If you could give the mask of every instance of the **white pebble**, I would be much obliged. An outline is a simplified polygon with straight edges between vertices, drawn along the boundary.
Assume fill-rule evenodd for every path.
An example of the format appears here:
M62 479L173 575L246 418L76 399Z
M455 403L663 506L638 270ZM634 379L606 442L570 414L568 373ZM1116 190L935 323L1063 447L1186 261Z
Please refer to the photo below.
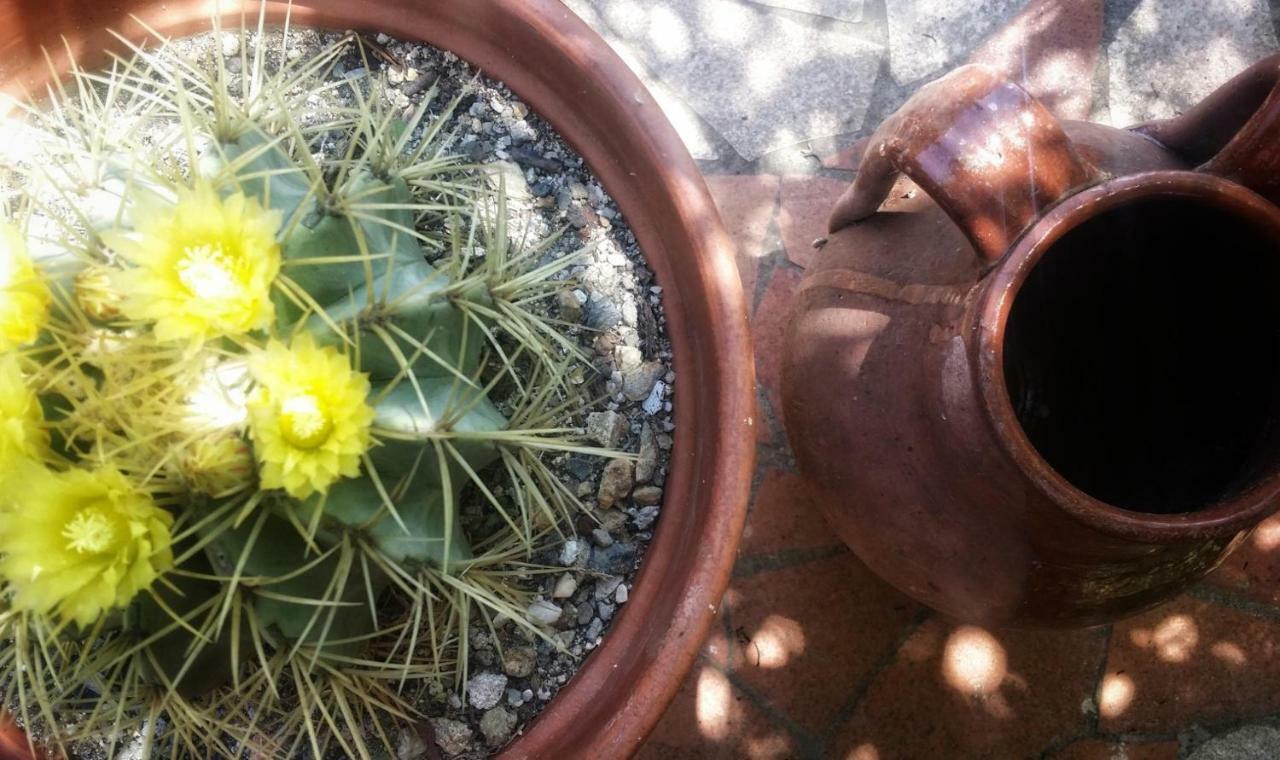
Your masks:
M504 696L508 679L505 675L490 672L478 674L467 682L468 700L473 707L480 710L487 710L498 705Z
M557 581L551 596L556 599L566 599L572 596L575 592L577 588L577 582L571 574L565 572Z
M557 622L560 618L562 614L562 609L558 606L550 602L542 600L532 602L527 609L527 613L530 619L537 623L545 625L551 625Z
M618 605L625 604L628 600L629 596L628 587L624 584L620 584L615 591L615 600Z
M237 55L240 51L240 38L238 34L230 33L225 33L221 36L220 43L220 47L223 57L229 57Z
M581 542L576 539L567 539L564 544L559 559L561 565L566 567L574 565L578 558L582 550Z
M661 381L656 381L649 395L642 404L642 408L648 415L654 415L663 409L663 395L665 391L665 383Z

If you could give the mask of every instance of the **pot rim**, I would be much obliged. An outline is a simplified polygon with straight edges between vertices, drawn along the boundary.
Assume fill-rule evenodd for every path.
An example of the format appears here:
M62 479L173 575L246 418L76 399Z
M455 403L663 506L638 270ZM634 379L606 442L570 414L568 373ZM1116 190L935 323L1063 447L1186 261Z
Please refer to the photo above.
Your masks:
M646 87L600 36L558 0L379 0L367 3L331 0L244 0L252 19L264 4L270 21L324 29L377 31L447 49L503 83L545 118L584 160L619 205L663 291L675 367L675 443L664 495L664 510L629 596L606 636L544 711L500 755L505 758L630 757L662 716L694 664L728 586L746 516L756 452L754 367L745 299L736 267L734 247L695 162ZM60 73L67 70L68 52L88 66L104 61L106 49L120 50L107 28L135 41L149 37L139 20L170 37L205 30L214 12L228 23L240 23L239 0L137 0L48 4L35 0L0 0L0 27L16 30L0 42L0 93L41 92L48 77L42 46Z
M1029 480L1076 520L1109 535L1152 543L1174 543L1216 537L1227 537L1253 526L1275 508L1280 498L1280 469L1244 491L1194 512L1174 514L1145 513L1121 508L1092 497L1065 479L1040 455L1019 423L1009 395L1004 369L1004 337L1011 309L1023 284L1040 259L1065 234L1098 215L1135 201L1157 197L1195 199L1239 217L1273 236L1280 248L1280 209L1241 184L1216 176L1194 171L1159 170L1113 178L1075 193L1049 210L1016 241L1013 247L989 274L975 310L974 372L985 414L1004 450Z

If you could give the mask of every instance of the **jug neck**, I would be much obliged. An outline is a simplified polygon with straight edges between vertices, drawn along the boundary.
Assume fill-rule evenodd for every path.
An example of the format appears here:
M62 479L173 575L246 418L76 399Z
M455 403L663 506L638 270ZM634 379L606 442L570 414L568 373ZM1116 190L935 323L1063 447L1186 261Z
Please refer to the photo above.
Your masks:
M1195 490L1176 467L1167 483L1112 483L1094 470L1121 466L1098 452L1127 444L1126 435L1091 435L1126 421L1125 412L1132 412L1134 442L1151 435L1152 452L1134 451L1136 457L1160 458L1163 444L1174 457L1200 463L1193 450L1176 447L1160 433L1159 403L1143 394L1173 393L1161 379L1146 388L1141 374L1132 375L1127 392L1154 410L1147 418L1127 407L1122 397L1094 396L1077 388L1123 384L1113 365L1133 366L1139 374L1160 366L1160 349L1142 345L1146 337L1173 352L1166 357L1172 374L1184 369L1201 373L1186 381L1190 389L1201 375L1213 378L1225 392L1204 402L1238 396L1232 383L1253 383L1273 414L1280 410L1270 399L1280 391L1280 376L1269 386L1263 378L1211 374L1218 370L1180 362L1190 346L1177 344L1172 321L1198 304L1189 299L1177 301L1172 293L1149 309L1138 291L1161 295L1160 278L1181 277L1182 287L1201 287L1193 267L1214 267L1223 258L1217 250L1184 250L1175 227L1184 221L1181 209L1229 221L1222 229L1247 229L1255 251L1249 264L1280 275L1280 209L1243 186L1211 175L1177 171L1160 171L1126 176L1083 190L1055 206L1022 235L984 279L971 318L970 365L981 406L996 440L1031 484L1072 517L1106 533L1145 541L1170 542L1233 534L1256 523L1280 503L1280 440L1259 439L1250 457L1261 465L1241 464L1240 481L1211 486L1220 471L1204 465L1210 495L1188 508L1164 512L1130 502L1164 492L1171 503ZM1280 335L1270 338L1280 317L1261 327L1251 323L1270 319L1240 319L1264 341L1268 372L1280 368ZM1045 281L1072 259L1097 264L1095 271L1072 275L1066 288ZM1186 433L1191 445L1215 446L1218 441L1197 441L1197 437L1247 438L1233 428L1209 427ZM1040 393L1023 391L1044 379L1033 376L1042 371L1059 390L1046 410ZM1139 356L1097 346L1114 342L1127 329L1133 329ZM1041 293L1057 304L1085 311L1055 317L1052 307L1029 301ZM1036 339L1036 359L1024 372L1018 347ZM1141 324L1127 326L1110 318L1116 306ZM1220 292L1219 303L1229 307L1241 301L1234 292ZM1167 219L1171 228L1150 239L1163 244L1143 243ZM1218 246L1212 229L1203 235L1206 249ZM1135 468L1123 477L1160 479ZM1060 453L1072 446L1086 450L1079 458ZM1128 260L1128 279L1112 272ZM1092 241L1088 249L1071 248L1085 238ZM1094 361L1073 362L1073 351ZM1168 414L1181 414L1184 408L1172 405ZM1220 348L1212 335L1203 342ZM1069 432L1052 432L1055 423ZM1233 278L1224 275L1222 291ZM1116 408L1121 421L1109 417ZM1117 218L1129 223L1114 228ZM1280 416L1271 427L1280 430Z

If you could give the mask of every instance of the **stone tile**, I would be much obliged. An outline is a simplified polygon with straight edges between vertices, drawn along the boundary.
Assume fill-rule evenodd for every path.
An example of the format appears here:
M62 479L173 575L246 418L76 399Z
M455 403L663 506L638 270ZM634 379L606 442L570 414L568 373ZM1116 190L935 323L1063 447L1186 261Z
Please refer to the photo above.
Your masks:
M1280 709L1280 623L1185 597L1115 626L1103 679L1098 690L1099 730L1110 733L1174 733L1194 723L1210 723L1271 714Z
M1242 760L1256 758L1273 758L1280 757L1280 730L1274 726L1255 724L1232 729L1210 739L1201 745L1188 755L1188 760Z
M813 734L825 731L857 684L871 676L920 607L876 578L850 553L732 581L728 600L733 644L732 673L767 699L771 705Z
M639 0L588 0L607 26L609 39L627 42L649 70L673 90L746 159L753 159L772 149L801 141L806 137L858 130L861 125L884 50L868 28L837 22L818 24L774 8L730 0L671 0L661 3L646 3Z
M890 73L897 83L906 84L940 75L960 61L986 37L1004 25L1024 4L1026 0L986 0L980 3L969 0L889 0L886 4L888 27Z
M776 236L770 234L777 207L780 182L778 177L770 175L705 176L709 190L716 202L724 226L733 238L737 251L737 263L749 307L754 307L757 276L761 260L779 246Z
M719 138L715 133L681 97L659 79L648 67L638 49L613 34L592 5L590 0L562 0L571 10L603 37L645 85L685 144L693 158L700 160L715 160L721 157L717 145Z
M777 415L781 417L780 380L786 328L791 300L801 279L801 273L794 269L778 267L774 272L752 320L752 328L758 385ZM760 425L762 432L766 426Z
M840 730L830 749L833 757L872 756L882 758L1036 758L1056 738L1085 730L1086 710L1105 649L1104 638L1099 630L1053 631L1001 631L992 633L970 626L954 626L935 618L926 622L901 648L892 664L879 674L849 722ZM879 755L867 755L866 747L874 748Z
M827 223L832 206L848 186L848 181L815 176L783 177L778 223L784 249L791 262L805 268L818 253L813 244L815 240L827 236Z
M766 474L752 505L739 551L741 555L773 554L786 550L809 549L840 545L839 539L832 533L818 507L807 491L803 481L797 474L771 468Z
M1097 739L1081 739L1054 753L1047 756L1046 760L1124 760L1177 760L1180 747L1178 740L1149 742L1121 740L1117 741Z
M794 756L792 739L786 730L775 725L747 699L733 688L723 672L711 665L699 664L692 670L673 703L635 756L636 760L737 760L744 757L753 760L781 760Z
M1280 515L1274 515L1261 523L1224 561L1206 580L1210 584L1234 590L1251 599L1265 604L1280 605Z
M1277 40L1267 0L1216 0L1204 3L1174 2L1164 0L1129 2L1109 4L1107 22L1113 38L1107 49L1109 64L1109 103L1112 123L1119 127L1156 118L1166 118L1182 112L1208 95L1213 89L1259 59L1277 50Z
M843 140L839 141L840 149L836 152L822 159L823 168L854 171L858 169L869 141L868 136L853 140Z
M754 4L794 11L825 17L851 23L863 22L865 6L865 0L746 0Z
M1093 97L1092 86L1098 61L1103 30L1102 0L1032 0L1009 23L982 43L969 58L969 62L986 64L1004 72L1007 77L1041 100L1058 117L1066 119L1086 119L1091 114Z

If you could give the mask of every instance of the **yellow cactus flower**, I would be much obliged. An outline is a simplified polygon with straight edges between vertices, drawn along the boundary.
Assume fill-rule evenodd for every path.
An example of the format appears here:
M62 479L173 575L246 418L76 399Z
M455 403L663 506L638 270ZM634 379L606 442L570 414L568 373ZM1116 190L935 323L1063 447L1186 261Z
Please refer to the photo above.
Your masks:
M131 267L114 274L115 289L125 297L119 309L129 319L154 322L154 333L159 340L201 340L266 328L275 313L269 294L281 264L281 249L275 237L283 216L277 211L264 208L257 200L237 193L222 200L212 188L203 185L180 192L177 204L166 209L148 208L139 211L140 220L134 233L111 233L103 237Z
M16 460L32 458L39 459L46 453L49 443L48 433L44 426L43 412L36 395L29 387L16 357L12 355L0 356L0 480L4 480L4 474Z
M0 219L0 352L5 352L35 340L48 318L52 299L49 287L32 263L25 241L16 227Z
M302 499L327 490L336 480L358 475L361 456L370 447L370 427L375 414L367 401L370 385L365 375L352 369L347 358L331 347L318 348L309 334L302 334L288 347L275 340L249 358L249 370L257 385L248 402L249 425L260 467L261 484L266 489L282 488L295 498Z
M23 488L19 492L0 494L0 572L12 590L14 607L58 615L59 619L74 621L82 628L90 626L107 610L124 606L173 565L170 528L174 518L114 469L74 470L59 474L29 461L22 475Z

